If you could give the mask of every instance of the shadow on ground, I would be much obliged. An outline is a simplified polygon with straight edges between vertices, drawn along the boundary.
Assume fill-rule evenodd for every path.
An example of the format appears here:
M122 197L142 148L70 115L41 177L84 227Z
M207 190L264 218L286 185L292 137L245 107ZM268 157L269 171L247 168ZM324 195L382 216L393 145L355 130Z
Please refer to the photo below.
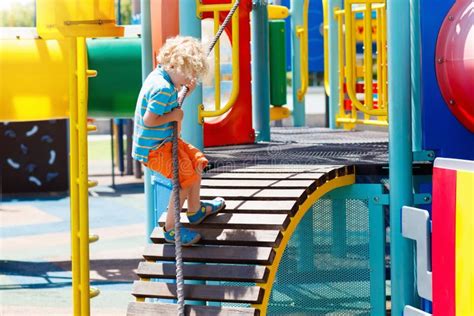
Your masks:
M0 285L0 290L10 290L22 288L34 288L38 289L45 288L54 288L71 286L72 282L71 275L71 261L43 262L15 261L6 261L4 260L0 262L0 274L8 276L19 277L25 281L17 284L4 284ZM94 274L90 284L130 283L138 279L134 271L141 260L139 259L106 259L101 260L90 260L90 269ZM29 283L27 278L33 278Z

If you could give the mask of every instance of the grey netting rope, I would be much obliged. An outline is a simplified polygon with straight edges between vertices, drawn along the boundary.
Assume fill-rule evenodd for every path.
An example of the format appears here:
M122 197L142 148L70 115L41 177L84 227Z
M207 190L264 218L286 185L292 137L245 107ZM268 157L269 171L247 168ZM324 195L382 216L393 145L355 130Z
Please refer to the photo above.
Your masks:
M180 196L179 169L178 144L178 135L177 122L173 122L173 137L172 144L173 166L173 192L175 215L175 245L176 267L176 277L178 305L177 311L177 315L184 316L185 307L184 304L184 286L183 265L182 254L181 231L181 226L180 217L181 213ZM208 56L216 44L228 23L239 6L240 0L236 0L234 4L224 20L215 36L208 49ZM189 90L186 85L183 90L183 96L179 102L178 100L178 107L180 108Z

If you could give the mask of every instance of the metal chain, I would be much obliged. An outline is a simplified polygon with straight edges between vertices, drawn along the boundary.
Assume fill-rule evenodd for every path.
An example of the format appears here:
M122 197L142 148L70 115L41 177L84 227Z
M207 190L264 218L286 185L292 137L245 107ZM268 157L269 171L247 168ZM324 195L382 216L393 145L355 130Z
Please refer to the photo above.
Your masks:
M178 316L184 316L185 309L184 290L183 262L182 255L181 228L180 216L181 216L180 194L179 171L178 142L178 132L177 123L176 120L173 124L172 157L173 156L173 192L175 215L175 245L176 267L176 279L178 304L177 313ZM208 49L207 55L209 55L219 39L219 38L230 21L233 15L239 6L240 0L236 0L233 6L226 17L215 36ZM180 108L189 90L185 85L182 91L182 97L178 104L178 108Z

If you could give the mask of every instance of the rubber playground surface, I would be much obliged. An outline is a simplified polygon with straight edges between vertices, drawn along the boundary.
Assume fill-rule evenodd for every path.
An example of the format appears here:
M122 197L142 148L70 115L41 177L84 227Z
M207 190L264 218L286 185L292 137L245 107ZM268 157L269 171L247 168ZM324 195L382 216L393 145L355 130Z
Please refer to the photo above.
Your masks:
M0 227L1 233L0 254L0 315L72 315L72 301L70 257L70 230L69 198L64 196L55 198L42 198L2 201L0 208ZM127 304L134 299L130 294L132 282L136 277L134 270L138 266L145 243L145 205L143 185L130 176L116 179L116 191L109 187L110 176L101 176L93 178L107 185L97 186L89 197L90 233L99 235L99 241L90 245L90 268L91 285L102 291L99 296L91 299L91 315L125 315Z

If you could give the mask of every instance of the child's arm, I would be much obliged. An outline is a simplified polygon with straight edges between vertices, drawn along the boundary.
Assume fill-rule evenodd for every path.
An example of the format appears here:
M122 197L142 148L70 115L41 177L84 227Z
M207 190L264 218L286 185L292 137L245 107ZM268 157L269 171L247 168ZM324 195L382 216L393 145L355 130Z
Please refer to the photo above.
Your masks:
M183 113L182 109L178 108L174 108L171 112L162 115L158 115L147 110L143 118L145 125L150 127L159 126L169 122L176 121L179 123L183 118Z

